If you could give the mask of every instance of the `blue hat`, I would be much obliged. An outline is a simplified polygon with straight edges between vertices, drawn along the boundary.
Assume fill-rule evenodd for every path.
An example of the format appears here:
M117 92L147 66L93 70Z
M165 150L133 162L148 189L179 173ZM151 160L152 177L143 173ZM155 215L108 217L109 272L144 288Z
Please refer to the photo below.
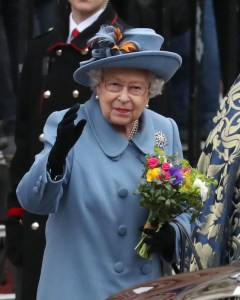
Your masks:
M119 28L116 28L112 26L108 26L104 27L101 27L100 31L89 41L98 47L92 50L92 59L80 62L80 67L75 71L73 76L75 81L86 86L90 86L90 82L88 73L91 69L108 68L136 68L148 70L166 82L172 77L181 65L182 59L178 54L166 51L161 51L160 49L164 40L162 36L156 33L153 29L147 28L134 28L126 30L122 33Z

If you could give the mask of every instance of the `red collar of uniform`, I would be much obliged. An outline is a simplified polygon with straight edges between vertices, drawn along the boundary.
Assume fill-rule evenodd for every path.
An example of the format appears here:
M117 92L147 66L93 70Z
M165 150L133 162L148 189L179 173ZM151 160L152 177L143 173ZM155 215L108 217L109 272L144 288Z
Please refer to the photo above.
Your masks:
M65 47L70 45L71 46L76 50L80 52L84 50L89 48L89 44L85 44L84 46L81 37L81 35L80 35L74 39L71 43L67 43L60 41L56 41L54 44L47 48L47 51L50 52L57 48L61 47ZM117 22L118 18L118 16L116 13L115 15L111 22L111 25L113 25Z

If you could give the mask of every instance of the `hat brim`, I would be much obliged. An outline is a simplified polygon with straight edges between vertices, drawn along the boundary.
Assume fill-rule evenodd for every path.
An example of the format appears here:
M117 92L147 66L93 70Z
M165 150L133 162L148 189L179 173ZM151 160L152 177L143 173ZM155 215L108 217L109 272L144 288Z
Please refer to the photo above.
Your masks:
M75 81L85 86L90 86L90 79L88 73L91 69L108 68L131 68L144 69L149 71L153 73L158 77L162 79L166 82L169 81L181 65L182 61L181 57L177 54L172 52L162 51L155 51L157 52L149 51L140 52L129 53L124 55L120 55L108 57L102 59L89 61L89 64L87 61L83 62L83 65L74 72L73 77Z

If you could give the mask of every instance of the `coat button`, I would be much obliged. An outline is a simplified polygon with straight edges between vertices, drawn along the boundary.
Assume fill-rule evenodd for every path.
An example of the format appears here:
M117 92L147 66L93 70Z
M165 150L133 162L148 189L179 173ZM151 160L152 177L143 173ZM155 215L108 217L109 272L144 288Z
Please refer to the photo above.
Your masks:
M51 95L51 92L48 90L44 92L43 95L44 99L48 99Z
M36 187L40 188L41 184L42 183L38 180L36 183Z
M121 262L117 262L116 264L115 262L114 269L117 273L119 273L123 272L124 268L123 263Z
M31 229L35 231L39 229L39 223L38 222L34 222L33 224L32 222Z
M36 187L40 188L43 180L41 175L39 178L39 180L37 180L36 185Z
M81 54L84 55L88 54L89 50L90 49L86 48L82 50L81 49Z
M43 133L39 135L39 140L40 142L44 142L44 134Z
M119 197L124 198L128 195L128 191L127 188L121 187L120 189L119 187L118 193Z
M38 194L39 190L40 189L36 186L34 187L33 188L33 192L34 194Z
M122 236L126 235L127 231L127 226L125 225L120 225L117 231L120 236Z
M56 49L56 54L57 56L61 56L62 54L62 49L58 49L57 51Z
M142 266L141 269L141 273L145 275L149 273L150 272L152 268L150 264L146 264Z
M78 90L74 90L72 93L72 94L74 98L78 98L79 94L79 91Z

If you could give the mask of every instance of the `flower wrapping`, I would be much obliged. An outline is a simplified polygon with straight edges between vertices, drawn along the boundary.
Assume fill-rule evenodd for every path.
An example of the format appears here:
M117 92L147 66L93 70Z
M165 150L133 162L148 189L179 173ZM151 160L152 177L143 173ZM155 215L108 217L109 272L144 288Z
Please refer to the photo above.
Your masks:
M164 151L157 146L154 146L154 154L150 154L146 155L146 161L141 181L135 193L141 195L140 206L149 209L149 215L144 226L144 229L154 229L156 232L160 230L163 224L170 221L177 216L184 212L188 212L191 213L191 221L193 222L202 210L203 202L207 198L211 185L217 183L214 179L205 176L196 169L191 167L189 163L186 159L179 159L177 153L170 155L166 155ZM151 259L152 257L151 253L149 253L148 245L143 241L148 235L142 231L142 235L140 241L135 249L140 256L146 259Z

